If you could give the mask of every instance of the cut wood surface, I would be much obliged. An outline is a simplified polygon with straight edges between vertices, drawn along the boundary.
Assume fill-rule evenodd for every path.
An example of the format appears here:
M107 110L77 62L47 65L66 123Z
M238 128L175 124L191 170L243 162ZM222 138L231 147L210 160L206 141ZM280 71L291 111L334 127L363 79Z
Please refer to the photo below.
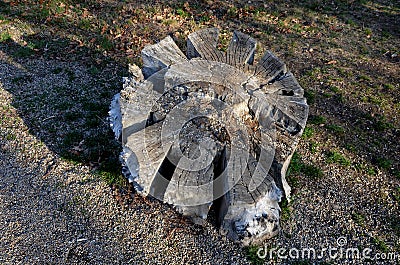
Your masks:
M187 56L183 54L170 36L158 43L147 47L142 52L143 64L142 75L136 67L132 67L133 77L127 78L118 101L121 115L120 126L114 124L113 128L122 128L123 160L130 178L139 192L146 196L150 195L175 206L177 210L197 223L202 223L207 217L212 205L222 230L232 239L245 244L257 244L279 233L280 202L283 195L290 199L290 188L285 179L286 170L305 126L308 114L308 107L301 88L292 74L287 71L285 64L269 51L255 64L254 60L256 41L248 35L235 31L226 52L217 49L218 28L200 30L189 35L187 45Z

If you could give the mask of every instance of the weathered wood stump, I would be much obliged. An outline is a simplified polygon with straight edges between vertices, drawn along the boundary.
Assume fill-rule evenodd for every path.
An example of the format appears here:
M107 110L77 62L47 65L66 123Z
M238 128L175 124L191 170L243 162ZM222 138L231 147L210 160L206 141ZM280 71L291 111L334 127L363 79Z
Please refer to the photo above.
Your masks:
M175 206L177 210L197 223L201 223L207 216L212 204L222 229L231 238L244 244L256 244L277 234L279 230L280 201L283 194L290 197L290 188L285 179L286 170L304 128L308 114L308 106L303 95L303 90L283 63L268 50L256 65L253 60L257 41L245 34L235 31L226 53L217 49L218 30L214 28L200 30L188 36L186 57L169 36L156 44L145 47L142 52L143 70L133 65L130 70L133 76L125 79L123 90L113 100L111 112L112 126L118 138L122 134L123 153L122 158L128 177L139 193L152 196Z

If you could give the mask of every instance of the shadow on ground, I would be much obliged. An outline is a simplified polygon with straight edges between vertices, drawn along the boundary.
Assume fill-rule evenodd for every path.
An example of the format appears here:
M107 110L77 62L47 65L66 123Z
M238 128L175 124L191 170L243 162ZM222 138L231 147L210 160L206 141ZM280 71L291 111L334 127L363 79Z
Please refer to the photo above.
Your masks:
M114 95L119 92L122 81L122 68L116 63L106 57L98 58L98 64L89 57L83 57L89 53L85 48L75 52L82 54L81 61L71 58L66 54L58 54L54 51L45 51L30 47L22 46L15 42L9 40L0 44L0 48L8 59L9 73L2 73L2 78L3 87L13 95L13 105L30 130L31 134L37 137L53 151L65 159L88 165L97 170L111 183L119 180L121 169L118 157L120 151L119 144L115 141L109 125L108 118L109 105ZM45 43L49 47L56 47L63 43L69 43L68 40L58 39L56 43ZM38 40L37 34L23 38L27 42L33 39ZM52 54L54 58L46 58L46 52Z

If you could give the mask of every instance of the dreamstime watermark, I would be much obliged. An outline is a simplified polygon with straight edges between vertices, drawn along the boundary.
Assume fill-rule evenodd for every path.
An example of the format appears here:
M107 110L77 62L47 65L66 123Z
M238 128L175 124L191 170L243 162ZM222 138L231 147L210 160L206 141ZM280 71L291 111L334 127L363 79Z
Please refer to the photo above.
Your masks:
M289 259L296 259L319 260L336 260L340 259L353 260L396 260L400 261L400 253L393 252L377 253L373 253L373 250L370 248L362 248L346 247L347 243L346 237L341 237L337 238L335 246L329 246L319 249L307 247L303 248L269 248L265 246L258 249L257 256L262 259L272 259L277 258L282 260Z

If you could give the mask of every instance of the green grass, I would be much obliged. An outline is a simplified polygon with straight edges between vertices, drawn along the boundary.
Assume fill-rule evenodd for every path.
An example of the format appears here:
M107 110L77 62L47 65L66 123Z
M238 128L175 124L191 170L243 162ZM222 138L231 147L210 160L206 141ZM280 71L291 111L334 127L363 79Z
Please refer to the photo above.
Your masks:
M78 24L78 26L82 29L89 29L91 28L91 24L92 22L88 19L87 19L84 18L80 20Z
M181 8L179 8L176 10L176 14L177 14L182 17L185 18L189 17L190 16L189 13L188 13Z
M306 127L304 130L303 135L302 133L302 138L305 139L311 138L312 137L314 133L314 129L310 127Z
M31 56L35 53L34 50L29 47L22 46L18 48L13 54L13 56L17 57L18 58L23 58Z
M386 130L394 128L394 125L389 122L383 117L378 117L380 118L374 119L373 125L374 129L380 132L382 132Z
M345 156L340 153L336 151L329 151L327 154L327 162L329 163L333 163L341 165L347 167L351 165L351 161L345 157Z
M390 169L393 163L393 161L385 158L378 158L377 161L378 166L383 169L387 170Z
M13 141L17 139L17 137L14 133L8 132L7 131L4 138L9 141Z
M319 145L319 144L313 141L310 141L309 144L309 149L312 154L315 154L317 152L317 148Z
M228 16L232 18L236 17L237 15L238 9L234 6L232 7L230 7L227 12Z
M363 214L355 212L355 213L352 214L352 218L358 225L363 226L364 226L365 222L365 216Z
M340 91L338 87L334 86L329 86L329 88L332 92L337 93Z
M3 42L7 41L11 39L11 35L10 33L6 31L7 32L4 32L0 33L0 43Z
M387 245L384 241L377 237L374 237L373 239L373 243L376 245L379 250L385 253L387 253L389 251L389 247Z
M98 38L98 43L101 48L106 51L112 50L114 48L114 44L113 43L110 39L105 36L102 36Z
M307 102L307 103L311 105L315 103L315 92L309 90L305 90L304 93L305 98L306 96Z
M125 178L121 173L111 172L103 170L100 170L99 172L98 170L98 174L101 178L104 181L109 185L113 185L115 184L120 186L124 184Z
M331 125L326 125L325 128L330 131L338 135L343 135L345 133L345 129L342 127L338 125L330 124Z
M281 207L281 219L282 221L286 221L290 219L291 215L290 204L286 199L282 201L281 205L280 209Z
M364 31L365 34L368 35L372 35L372 30L369 28L365 28Z
M356 165L355 163L355 168L358 170L366 172L367 174L373 176L377 174L377 172L375 168L361 163L357 163Z
M262 259L259 257L258 257L257 253L260 247L258 246L250 246L245 248L245 251L247 259L254 265L260 265L264 264L264 259Z
M322 116L317 115L315 116L311 116L309 119L309 123L312 124L318 125L325 124L326 122L326 118Z
M385 83L383 87L386 89L390 90L394 90L395 88L395 86L391 84L387 83L386 85Z
M393 196L396 202L400 203L400 187L398 187L394 190L393 195Z
M288 169L288 176L296 174L302 174L313 179L317 178L321 178L324 175L321 169L316 166L311 164L307 164L303 162L302 161L301 156L296 152L295 152L291 160L291 162Z
M359 80L360 79L364 81L371 81L371 78L369 76L362 74L359 76Z

